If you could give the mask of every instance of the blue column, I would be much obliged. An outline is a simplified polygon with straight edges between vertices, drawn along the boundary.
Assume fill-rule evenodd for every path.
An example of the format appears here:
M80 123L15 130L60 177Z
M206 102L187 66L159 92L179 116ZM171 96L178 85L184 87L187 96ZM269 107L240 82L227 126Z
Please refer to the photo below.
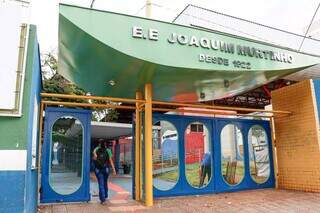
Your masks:
M320 80L313 80L314 86L314 91L316 99L316 102L318 114L320 117Z

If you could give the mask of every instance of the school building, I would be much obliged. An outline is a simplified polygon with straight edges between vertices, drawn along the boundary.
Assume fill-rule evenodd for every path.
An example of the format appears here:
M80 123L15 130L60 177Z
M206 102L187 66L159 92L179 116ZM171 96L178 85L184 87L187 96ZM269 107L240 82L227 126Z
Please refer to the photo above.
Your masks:
M37 27L24 22L23 16L13 18L12 14L24 14L27 3L4 2L0 14L5 11L10 22L0 19L0 24L7 26L4 39L0 40L5 51L1 50L1 58L9 58L1 64L0 75L0 212L36 212L37 206L43 203L76 202L88 202L95 199L97 183L91 177L92 151L98 139L103 138L110 143L119 175L111 180L121 184L125 180L131 197L149 206L153 206L153 200L162 197L208 194L265 188L285 189L305 191L320 192L320 138L319 130L320 82L312 77L320 77L320 53L306 53L249 38L202 28L68 5L59 4L59 43L58 74L91 94L84 96L53 93L43 93L39 46L37 38ZM313 73L309 80L293 81L266 93L270 95L271 105L266 108L256 108L211 104L215 100L225 100L279 80L289 75L301 72ZM113 108L119 110L119 117L125 120L113 122L92 121L92 112L98 108ZM206 173L204 180L199 172L200 166ZM206 158L208 163L204 166L202 162Z

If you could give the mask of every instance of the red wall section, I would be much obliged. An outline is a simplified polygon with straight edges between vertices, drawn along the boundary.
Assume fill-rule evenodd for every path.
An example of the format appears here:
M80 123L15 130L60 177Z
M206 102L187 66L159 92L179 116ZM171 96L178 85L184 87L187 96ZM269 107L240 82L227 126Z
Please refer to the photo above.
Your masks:
M200 162L204 153L204 137L202 132L191 132L187 134L185 134L185 147L186 163L189 164Z

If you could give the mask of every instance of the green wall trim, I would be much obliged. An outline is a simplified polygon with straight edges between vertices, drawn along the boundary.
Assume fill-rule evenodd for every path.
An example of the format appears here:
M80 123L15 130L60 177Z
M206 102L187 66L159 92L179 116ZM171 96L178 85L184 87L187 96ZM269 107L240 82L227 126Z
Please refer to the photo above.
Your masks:
M29 25L29 31L26 62L25 74L23 94L22 113L22 117L6 117L0 116L0 150L26 150L27 148L28 124L30 104L30 98L32 79L32 75L34 56L34 51L36 39L36 27L33 25Z

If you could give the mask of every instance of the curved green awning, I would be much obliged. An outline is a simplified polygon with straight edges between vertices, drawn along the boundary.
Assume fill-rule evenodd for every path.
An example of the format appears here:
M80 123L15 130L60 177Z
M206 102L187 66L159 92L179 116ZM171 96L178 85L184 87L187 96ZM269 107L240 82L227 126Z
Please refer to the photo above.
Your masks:
M59 26L59 57L58 72L79 86L95 95L134 98L136 90L143 90L144 83L152 83L154 91L154 100L179 101L197 101L210 100L233 95L243 92L292 73L320 63L320 58L296 52L259 42L220 33L216 33L159 21L102 11L66 5L60 5ZM110 81L116 83L111 86Z

